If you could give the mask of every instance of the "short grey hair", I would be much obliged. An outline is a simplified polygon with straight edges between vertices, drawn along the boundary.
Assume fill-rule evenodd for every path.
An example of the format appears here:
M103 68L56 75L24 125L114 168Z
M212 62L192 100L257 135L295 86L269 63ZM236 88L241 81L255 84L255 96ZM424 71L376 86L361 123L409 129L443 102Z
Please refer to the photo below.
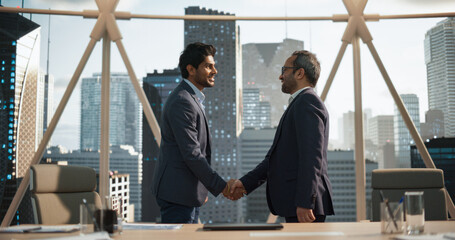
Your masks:
M302 51L296 51L291 55L296 56L296 58L292 64L296 67L303 68L305 71L305 75L306 75L309 82L312 86L313 87L315 87L319 78L320 74L320 64L314 53L304 50L300 50Z

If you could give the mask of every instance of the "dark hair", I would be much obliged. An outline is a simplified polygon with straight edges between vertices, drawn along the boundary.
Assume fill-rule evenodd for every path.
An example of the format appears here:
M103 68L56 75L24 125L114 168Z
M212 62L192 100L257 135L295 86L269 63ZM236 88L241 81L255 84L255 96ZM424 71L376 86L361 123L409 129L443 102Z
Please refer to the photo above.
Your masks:
M312 53L308 51L304 50L300 51L296 51L291 55L296 56L297 56L293 63L294 66L297 67L303 68L305 70L305 74L310 84L314 87L316 86L320 73L320 64L315 55Z
M198 68L199 64L203 62L207 56L215 56L216 50L214 46L198 42L188 44L185 49L180 56L179 61L179 66L181 74L183 78L188 78L189 74L186 68L189 64L196 68Z

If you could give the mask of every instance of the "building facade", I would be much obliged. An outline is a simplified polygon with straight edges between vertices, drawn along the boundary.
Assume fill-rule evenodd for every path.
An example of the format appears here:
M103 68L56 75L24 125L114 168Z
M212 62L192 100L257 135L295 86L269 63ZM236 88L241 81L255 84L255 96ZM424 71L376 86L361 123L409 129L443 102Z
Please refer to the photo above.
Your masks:
M264 159L272 144L276 130L276 128L263 128L261 129L245 128L240 136L240 155L242 160L241 165L241 175L243 176L256 167ZM266 182L264 184L251 193L245 198L238 200L242 202L242 220L245 222L266 222L267 219L270 213L266 198Z
M444 174L444 184L448 192L452 199L455 199L455 138L435 138L437 139L432 139L425 142L425 145L437 169L443 170ZM422 159L418 150L414 144L411 148L411 168L425 168L425 165Z
M390 144L394 142L394 126L393 115L379 115L368 119L368 130L365 138L367 142L371 142L371 146L367 146L370 144L366 144L367 158L374 161L378 162L378 167L383 169L385 165L384 160L384 156L388 156L388 153L384 153L385 150L390 150L392 155L394 154L394 149L386 148L383 147L388 143Z
M444 114L442 110L431 109L426 112L425 117L425 122L421 124L421 135L424 140L427 139L440 138L445 136L444 121Z
M111 73L110 92L110 109L109 118L110 122L109 131L109 143L112 145L130 145L134 147L135 151L141 152L142 146L142 107L138 99L135 91L127 73ZM101 73L94 73L92 77L82 78L81 91L80 149L100 150L101 108Z
M414 142L406 125L405 124L397 107L395 105L394 114L394 137L395 153L396 167L401 168L409 168L411 164L410 159L410 147ZM420 132L420 123L419 100L416 94L401 94L400 95L407 110L418 131Z
M326 222L356 222L356 183L355 168L354 151L352 150L347 151L339 150L337 151L328 151L328 175L332 185L332 198L335 214L331 216L327 216ZM373 170L378 168L378 163L366 159L365 163L366 185L366 195L367 219L371 219L372 214L371 195L371 174Z
M215 87L211 88L207 88L203 91L206 97L204 102L206 114L212 138L211 150L212 148L211 164L212 168L218 172L225 180L238 177L240 164L239 164L237 139L242 129L241 109L242 79L242 68L241 66L242 54L239 35L239 29L235 21L206 21L184 20L184 46L194 42L201 42L214 45L218 51L214 57L218 73L215 77ZM200 217L202 222L237 222L241 212L239 202L233 202L221 196L215 198L209 194L209 200L201 209ZM192 6L185 9L185 15L233 15L220 11Z
M269 102L271 107L271 126L278 126L278 124L284 111L288 105L288 100L290 95L281 92L281 82L278 80L281 73L281 68L286 60L295 50L303 50L304 46L303 41L291 39L285 39L281 42L275 43L250 43L242 45L243 75L243 89L254 88L260 89L260 101Z
M144 115L143 116L143 140L142 147L143 161L142 166L144 173L142 185L142 222L158 222L157 220L160 216L159 208L156 202L156 197L152 194L151 189L153 178L153 174L157 159L158 159L159 149L150 127ZM175 87L182 81L182 77L178 68L169 70L165 70L161 73L155 70L153 73L148 73L146 77L143 78L143 88L146 96L150 104L158 123L160 123L162 111L167 98Z
M43 124L42 119L43 107L44 77L40 76L39 65L40 43L40 29L39 25L17 14L5 13L0 13L0 134L0 221L5 216L22 178L24 177L43 134ZM13 224L26 223L33 219L29 211L31 208L30 201L26 196L22 203L16 216L13 220Z
M271 106L269 102L261 101L260 96L260 90L257 88L244 88L243 91L243 124L244 128L271 128Z
M425 59L427 70L428 97L429 109L434 109L443 110L444 118L445 137L451 137L455 136L455 71L452 71L455 67L455 18L451 17L440 22L426 33L424 43L425 55Z

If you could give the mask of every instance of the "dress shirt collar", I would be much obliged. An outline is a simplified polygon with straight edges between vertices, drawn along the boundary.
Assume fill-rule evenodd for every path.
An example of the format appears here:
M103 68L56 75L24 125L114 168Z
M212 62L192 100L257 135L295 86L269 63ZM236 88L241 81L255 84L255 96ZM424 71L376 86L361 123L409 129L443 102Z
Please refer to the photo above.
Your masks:
M290 105L293 100L294 99L304 90L312 87L307 86L309 87L305 87L300 89L290 96L288 103Z
M198 100L201 105L202 105L205 99L205 95L190 81L186 79L183 80L192 88L195 93Z

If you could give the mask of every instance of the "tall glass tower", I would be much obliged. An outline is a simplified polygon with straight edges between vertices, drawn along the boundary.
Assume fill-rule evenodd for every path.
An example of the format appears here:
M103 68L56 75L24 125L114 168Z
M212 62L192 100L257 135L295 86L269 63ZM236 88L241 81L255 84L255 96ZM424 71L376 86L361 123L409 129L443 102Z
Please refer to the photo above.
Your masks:
M396 167L403 168L409 168L411 165L411 157L410 146L415 144L412 138L408 129L405 124L397 107L395 105L394 114L394 137L395 151ZM419 100L416 94L400 94L401 97L406 108L418 131L420 132Z
M455 18L451 17L440 22L426 33L424 42L425 52L425 60L427 67L428 93L429 109L435 109L442 110L444 115L445 137L451 137L455 136L455 50Z
M110 96L110 113L109 142L112 145L130 145L134 147L135 151L141 152L142 146L142 107L139 102L137 95L127 73L111 73ZM81 150L86 149L98 150L100 145L100 131L101 81L101 73L94 73L92 77L83 78L81 88L81 103L80 146Z
M17 14L0 13L0 221L4 217L21 180L25 175L42 136L43 126L42 120L43 106L44 77L39 75L40 31L39 25ZM32 213L25 213L27 207L22 211L24 205L27 205L26 195L12 224L27 223L29 218L25 216Z
M238 177L240 164L239 163L237 142L242 126L240 103L242 91L242 72L241 65L242 55L239 34L239 29L235 21L205 21L185 20L184 25L184 42L185 46L194 42L201 42L214 45L217 50L215 58L216 66L218 73L215 77L215 87L203 89L206 96L204 103L207 116L212 137L212 166L225 180ZM221 196L214 198L210 195L209 200L201 209L201 220L204 222L234 222L238 221L241 214L241 209L239 203L231 201ZM185 9L185 15L231 15L231 14L209 9L197 7L189 7Z
M157 219L160 215L159 208L156 202L156 198L151 191L151 187L153 179L153 174L157 159L158 159L159 149L154 136L144 115L143 116L143 146L142 151L143 157L142 168L144 172L142 188L142 222L157 222ZM165 69L161 74L156 70L152 73L148 73L146 77L143 78L143 88L157 121L160 123L163 107L168 97L174 88L179 85L182 79L179 69L175 68L176 69Z

